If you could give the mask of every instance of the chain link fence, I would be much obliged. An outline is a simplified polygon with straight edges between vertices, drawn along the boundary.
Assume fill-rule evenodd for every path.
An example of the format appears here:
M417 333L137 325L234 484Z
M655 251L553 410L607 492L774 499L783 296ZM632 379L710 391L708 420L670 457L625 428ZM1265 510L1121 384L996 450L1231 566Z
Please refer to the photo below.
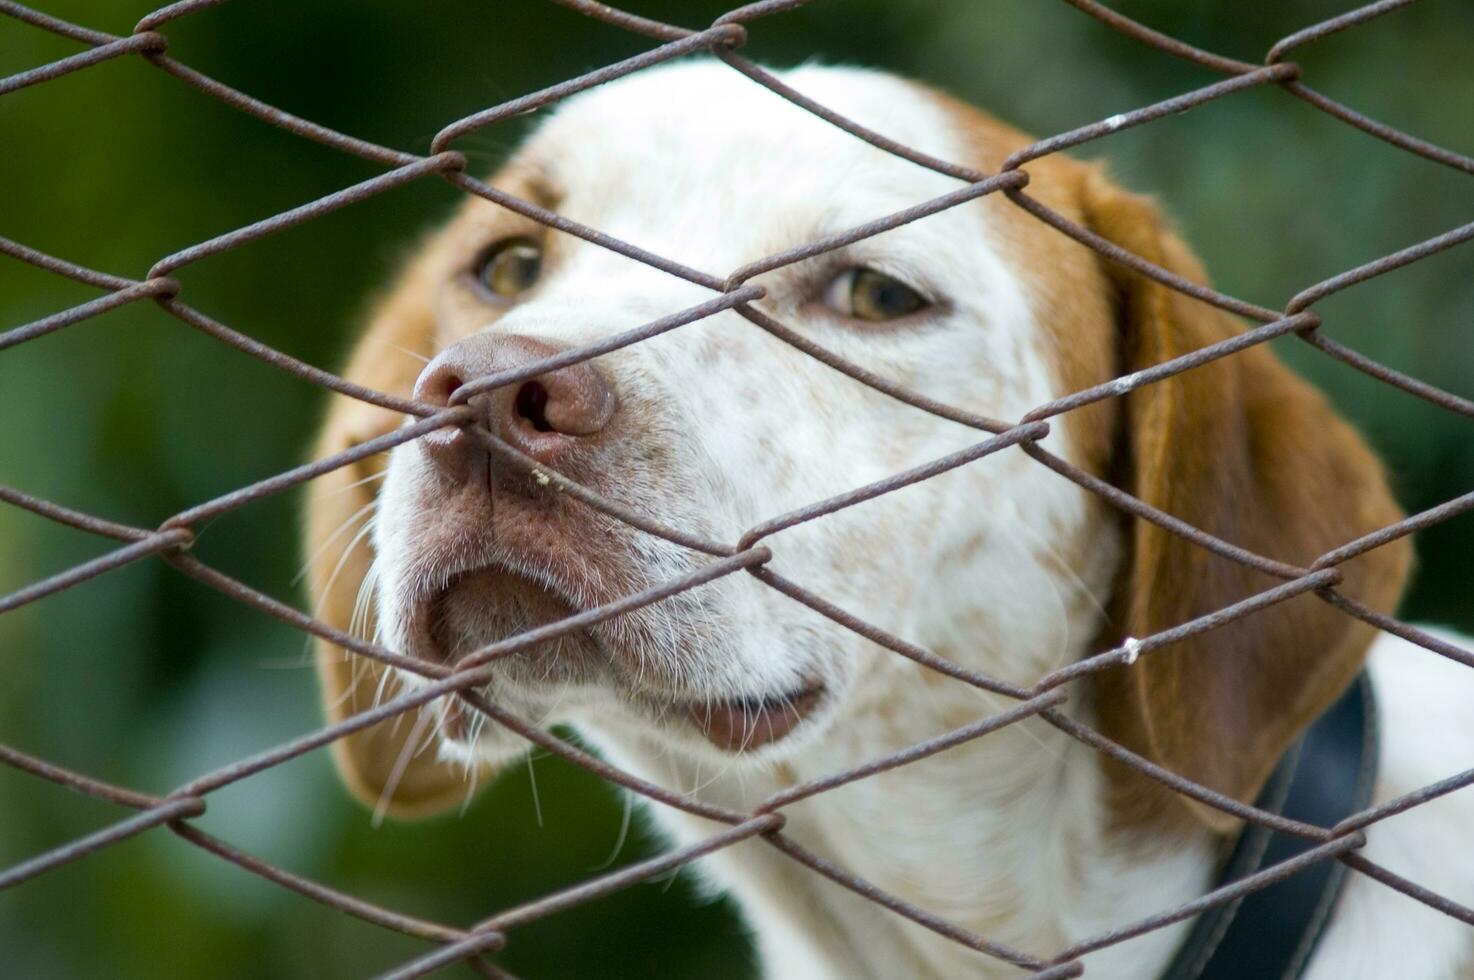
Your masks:
M1474 509L1472 491L1336 548L1304 568L1257 554L1192 527L1070 464L1047 449L1052 419L1286 335L1366 374L1460 416L1474 417L1474 403L1408 376L1323 334L1317 301L1474 238L1470 223L1306 287L1276 310L1198 285L1111 243L1029 196L1029 161L1251 89L1275 89L1406 152L1474 176L1474 159L1411 136L1339 103L1306 84L1292 56L1300 49L1416 1L1381 0L1283 37L1259 64L1228 58L1154 31L1091 0L1064 1L1130 38L1225 76L1216 83L1038 141L989 174L930 156L864 127L791 88L739 53L764 18L805 6L810 0L766 0L733 9L700 31L651 20L590 0L554 2L654 42L647 52L454 121L435 134L424 155L379 145L290 114L200 73L169 54L168 25L225 0L185 0L150 12L127 36L117 36L0 0L0 13L88 46L83 52L0 79L0 96L123 56L135 56L194 89L287 132L384 168L378 176L163 257L140 280L85 267L0 237L0 253L102 291L89 302L0 333L0 352L128 304L150 301L183 324L313 385L415 418L392 433L193 506L151 528L126 525L1 485L0 501L119 544L101 556L0 597L0 615L150 556L244 604L353 653L427 678L424 688L190 780L162 796L113 785L0 744L3 763L133 812L109 826L0 871L4 890L157 827L252 874L371 923L424 940L434 948L385 975L414 978L459 961L490 978L511 976L484 956L511 942L513 930L751 839L760 840L834 883L967 947L1020 967L1020 975L1057 979L1085 974L1081 956L1227 903L1319 863L1336 861L1474 927L1474 912L1361 856L1368 826L1474 782L1474 768L1354 815L1331 828L1304 824L1249 806L1167 771L1060 712L1066 683L1147 655L1171 656L1171 645L1306 593L1439 655L1474 668L1473 654L1339 593L1342 562ZM186 303L177 273L190 264L421 179L436 180L710 290L708 302L574 351L478 382L478 388L511 384L556 367L584 361L728 310L838 372L919 409L973 427L986 437L970 449L759 524L734 543L704 539L612 501L540 466L561 489L584 505L711 558L689 574L484 648L450 667L413 660L345 633L196 559L189 551L201 523L443 427L471 425L473 409L422 405L398 394L369 390L259 342ZM897 654L1016 702L1007 710L892 755L785 790L748 813L703 803L623 771L503 709L478 693L497 659L740 572ZM1312 842L1303 854L1176 906L1056 950L1016 950L953 924L836 866L784 834L784 809L797 801L929 756L1034 716L1178 793L1248 822ZM879 629L770 570L766 537L1012 446L1135 518L1151 522L1205 550L1277 578L1280 584L1220 610L1054 671L1027 689L970 671ZM655 803L704 817L724 828L706 838L461 926L434 921L371 903L253 856L197 827L213 792L364 729L448 696L568 761ZM990 193L999 195L1107 259L1258 324L1238 336L1043 405L1014 421L990 419L933 401L828 352L752 306L764 293L750 279ZM649 66L702 52L853 137L960 182L951 193L731 271L700 270L648 252L501 191L470 175L456 142L497 123ZM512 466L535 465L503 444L497 448Z

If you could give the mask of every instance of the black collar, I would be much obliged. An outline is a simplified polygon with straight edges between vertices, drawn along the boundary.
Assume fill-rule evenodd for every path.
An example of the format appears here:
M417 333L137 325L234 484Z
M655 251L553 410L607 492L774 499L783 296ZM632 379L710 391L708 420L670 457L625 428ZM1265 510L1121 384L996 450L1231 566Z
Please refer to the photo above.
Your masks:
M1160 980L1293 980L1300 977L1319 939L1342 886L1346 868L1339 862L1329 859L1200 916ZM1377 721L1371 681L1364 672L1338 702L1319 717L1281 760L1255 806L1313 825L1330 827L1369 804L1377 765ZM1220 874L1217 888L1315 847L1315 842L1250 825L1240 834Z

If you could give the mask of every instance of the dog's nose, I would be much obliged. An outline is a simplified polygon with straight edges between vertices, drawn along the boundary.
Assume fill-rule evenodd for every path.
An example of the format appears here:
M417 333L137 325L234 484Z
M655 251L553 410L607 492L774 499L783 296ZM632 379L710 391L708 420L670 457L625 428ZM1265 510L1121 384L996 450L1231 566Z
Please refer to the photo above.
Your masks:
M500 438L538 461L550 463L606 429L617 408L616 397L601 373L585 361L474 394L465 401L478 410L479 421ZM457 390L470 383L531 365L561 353L563 349L527 336L483 333L466 338L445 349L426 366L415 385L414 399L437 406L450 405ZM475 455L473 440L454 428L439 430L419 439L422 449L441 467L463 477L469 456Z

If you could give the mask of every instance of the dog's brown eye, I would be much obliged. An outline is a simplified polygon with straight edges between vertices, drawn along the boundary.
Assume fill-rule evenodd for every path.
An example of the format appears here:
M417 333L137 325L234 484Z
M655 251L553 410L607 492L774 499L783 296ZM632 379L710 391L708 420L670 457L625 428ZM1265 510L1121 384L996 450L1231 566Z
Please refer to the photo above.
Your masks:
M828 307L844 316L869 322L883 322L897 319L916 312L930 305L920 293L896 278L873 269L860 267L847 270L834 279L825 291L824 302Z
M495 245L482 256L475 271L476 277L481 286L498 296L505 298L512 298L524 292L535 284L541 274L542 251L538 245L526 239L514 238Z

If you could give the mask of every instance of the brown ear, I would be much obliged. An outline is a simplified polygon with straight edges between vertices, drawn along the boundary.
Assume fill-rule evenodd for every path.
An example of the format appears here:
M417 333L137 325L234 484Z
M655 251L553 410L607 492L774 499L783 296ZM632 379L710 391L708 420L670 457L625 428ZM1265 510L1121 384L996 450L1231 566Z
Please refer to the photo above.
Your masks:
M1357 434L1334 414L1322 396L1259 345L1126 395L1118 480L1139 499L1238 546L1303 567L1334 547L1400 519L1380 465ZM1183 776L1247 803L1254 799L1280 757L1307 724L1332 703L1358 672L1375 631L1311 594L1303 594L1243 619L1143 656L1136 664L1107 671L1098 680L1100 723L1105 734ZM1131 520L1128 562L1113 618L1125 636L1143 637L1211 612L1278 584L1279 580L1209 552L1145 520ZM1232 336L1244 328L1234 317L1103 259L1118 292L1124 372L1136 371ZM1086 220L1098 234L1165 268L1201 283L1202 270L1182 242L1167 231L1149 200L1123 193L1093 170L1083 183ZM1409 548L1399 541L1343 564L1343 592L1379 610L1389 610L1399 597L1409 562ZM1235 824L1220 811L1188 801L1199 817L1219 831Z
M317 617L341 630L350 631L361 584L369 571L373 553L367 534L357 534L369 518L387 460L382 453L341 468L315 480L309 488L306 528L310 588ZM369 805L387 804L387 813L401 817L427 816L460 802L466 793L467 775L460 767L439 762L434 748L406 747L411 736L427 742L433 729L419 724L415 711L335 741L332 749L341 774L354 793ZM346 371L346 378L379 391L408 396L423 363L414 356L433 357L434 329L433 307L435 255L433 248L409 268L373 318ZM400 683L383 666L319 639L315 645L326 713L334 723L400 694ZM319 459L396 429L404 420L400 414L336 394L314 454ZM358 635L372 635L373 603L369 603ZM405 766L386 801L385 791L398 765Z

